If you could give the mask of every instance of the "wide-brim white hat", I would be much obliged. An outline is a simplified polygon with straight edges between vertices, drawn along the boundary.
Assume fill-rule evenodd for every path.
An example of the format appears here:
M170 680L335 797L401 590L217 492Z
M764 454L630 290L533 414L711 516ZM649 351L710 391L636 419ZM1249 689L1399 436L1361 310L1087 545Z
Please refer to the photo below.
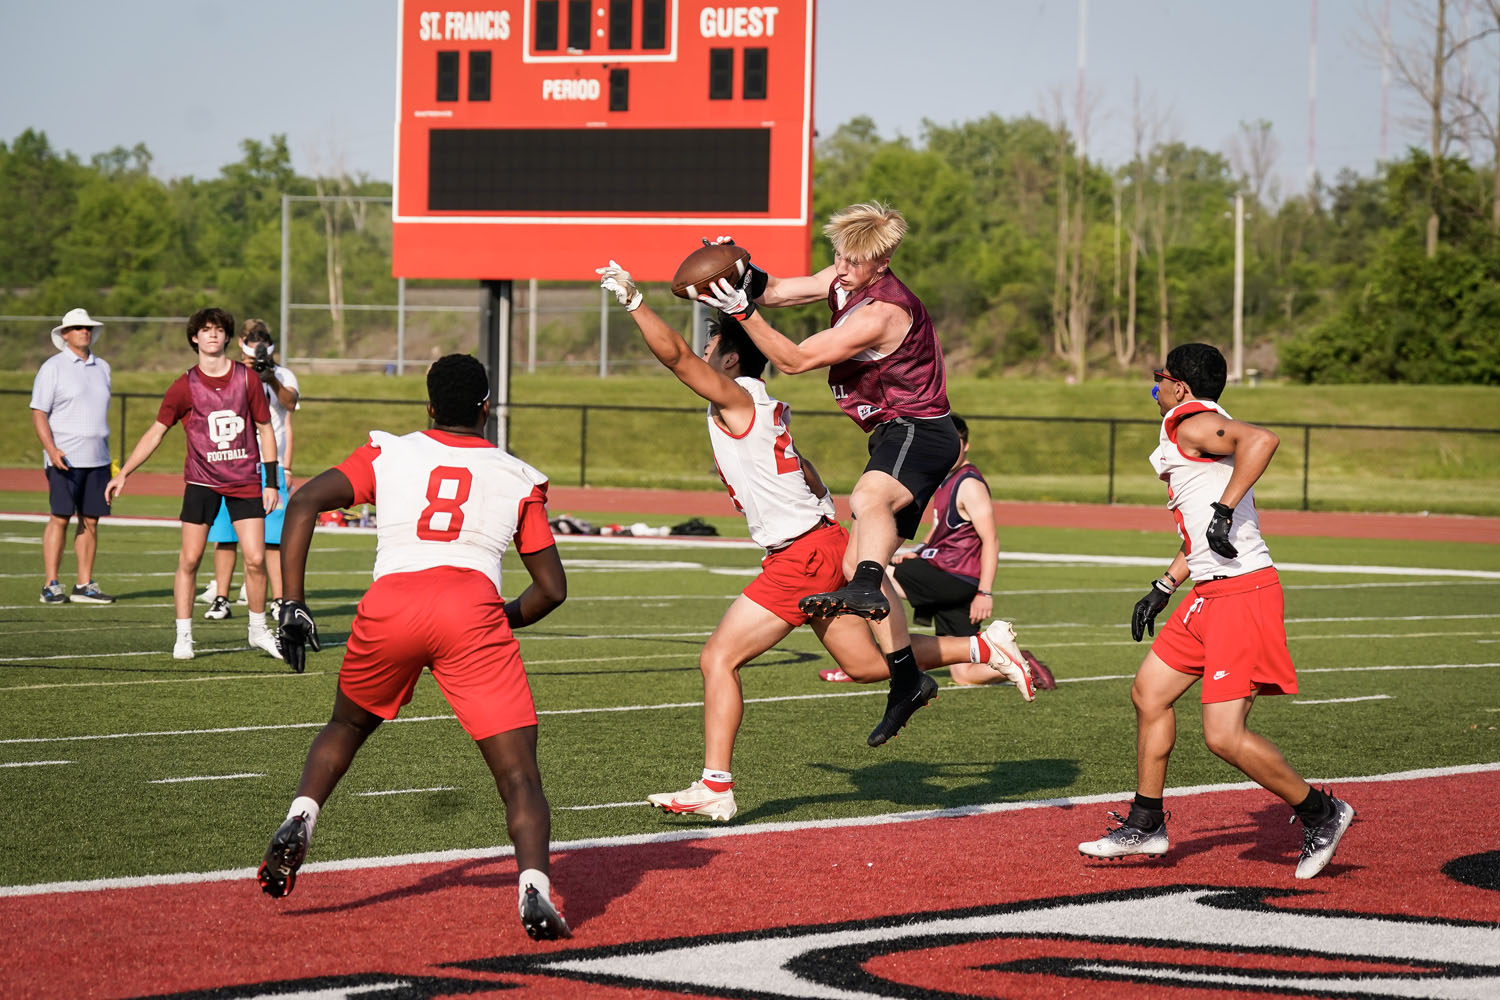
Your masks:
M75 308L70 310L64 315L60 324L52 329L51 338L57 351L66 351L67 346L61 335L63 331L71 327L87 326L97 328L103 326L102 322L92 319L84 308ZM91 333L91 344L98 337L97 329Z

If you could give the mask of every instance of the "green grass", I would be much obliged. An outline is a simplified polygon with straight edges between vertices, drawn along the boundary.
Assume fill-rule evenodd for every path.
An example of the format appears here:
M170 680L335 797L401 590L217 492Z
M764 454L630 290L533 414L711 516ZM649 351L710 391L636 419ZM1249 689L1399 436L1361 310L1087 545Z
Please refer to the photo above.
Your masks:
M309 742L331 707L340 652L336 645L314 655L303 677L244 647L243 608L229 622L196 622L201 657L187 664L171 661L170 587L178 536L171 528L108 528L95 576L122 599L112 607L38 605L38 526L8 521L0 526L0 614L1 763L65 760L70 764L0 768L6 804L26 825L25 850L0 853L0 885L253 866L292 794ZM876 752L863 745L883 703L881 689L825 684L815 674L829 660L805 628L743 671L746 697L822 696L749 704L735 762L740 825L1123 791L1133 787L1133 723L1128 681L1144 650L1129 639L1125 620L1155 568L1090 565L1003 564L996 607L1017 621L1022 644L1047 660L1064 684L1026 706L1010 688L946 689L898 742ZM1306 775L1331 778L1500 760L1500 654L1496 581L1445 576L1440 570L1500 570L1500 551L1490 546L1288 538L1272 540L1279 562L1427 567L1434 573L1408 577L1286 570L1290 642L1302 676L1301 696L1263 699L1253 720ZM758 563L754 550L564 543L571 598L556 614L523 634L522 645L538 706L541 718L541 760L557 841L688 827L639 805L580 810L572 807L628 802L688 784L701 766L701 686L695 660L704 638ZM372 738L327 806L312 853L316 861L504 844L503 818L490 775L455 721L388 724ZM327 532L315 538L309 585L324 639L341 642L369 578L373 539ZM1109 533L1080 529L1006 529L1005 550L1142 556L1163 561L1175 545L1168 533ZM1199 711L1191 695L1182 706L1170 782L1180 785L1240 780L1197 739ZM423 678L403 718L450 714L431 678ZM264 777L184 783L152 783L168 778L235 774ZM373 797L359 792L436 787L453 790ZM1374 696L1389 699L1302 706L1295 701ZM518 590L525 573L508 559L508 591ZM577 711L671 704L637 711Z
M1278 456L1256 491L1262 507L1302 507L1331 510L1414 511L1500 515L1500 434L1311 429L1306 438L1296 423L1500 429L1500 390L1486 386L1264 386L1229 389L1223 402L1235 417L1269 425L1283 436ZM1110 499L1110 429L1107 424L1073 423L1060 417L1115 419L1113 491L1116 501L1160 504L1164 493L1145 462L1156 443L1158 423L1146 380L1093 381L1077 387L1035 380L961 378L949 383L953 407L972 421L973 457L1001 499L1100 502ZM579 375L516 375L511 395L518 404L556 404L573 409L515 408L510 437L512 450L548 474L556 484L721 489L703 433L701 401L668 375L650 372L601 378ZM308 400L397 399L397 403L307 402L296 418L295 472L306 477L342 460L374 427L400 434L426 426L421 376L321 375L302 378ZM823 376L774 377L771 391L793 404L797 442L835 490L847 493L863 469L866 437L832 405ZM19 432L0 437L0 466L35 467L40 461L26 406L32 373L0 373L0 417ZM115 391L161 394L174 376L170 373L116 372ZM156 399L133 399L128 402L123 450L128 451L155 416ZM173 431L145 469L175 473L182 468L183 435ZM122 453L119 403L113 409L113 452ZM607 409L626 406L670 407L669 412ZM586 434L580 406L589 405Z

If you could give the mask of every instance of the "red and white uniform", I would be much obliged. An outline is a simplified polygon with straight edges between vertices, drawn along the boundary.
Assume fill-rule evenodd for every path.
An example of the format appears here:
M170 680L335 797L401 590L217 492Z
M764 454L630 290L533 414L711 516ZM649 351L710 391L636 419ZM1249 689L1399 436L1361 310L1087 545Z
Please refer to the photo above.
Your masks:
M378 506L375 580L389 573L411 572L442 566L472 569L489 576L497 592L502 592L501 561L520 524L521 508L527 501L545 503L546 475L482 439L436 431L418 432L399 437L373 430L368 444L339 466L355 487L355 503L375 502ZM368 465L368 476L350 470L356 465Z
M760 574L743 592L745 596L795 626L805 623L808 617L797 608L799 598L840 588L846 581L841 568L848 535L835 519L831 497L815 498L809 488L790 431L790 406L769 396L763 380L742 376L735 382L748 393L755 404L750 427L740 435L731 434L716 422L710 406L707 423L717 468L735 506L745 516L752 540L767 549Z
M1204 412L1215 412L1228 419L1232 419L1216 402L1203 400L1190 400L1172 409L1164 416L1158 446L1149 458L1153 469L1168 486L1168 505L1185 545L1187 562L1192 579L1200 583L1217 578L1242 575L1272 566L1271 557L1260 531L1252 490L1247 490L1235 508L1229 540L1239 552L1236 559L1228 559L1213 551L1207 544L1206 533L1214 512L1211 504L1219 502L1234 470L1234 457L1191 457L1183 453L1177 442L1177 431L1185 417Z
M790 405L769 396L763 380L742 376L734 381L752 397L754 410L750 427L741 435L733 435L716 422L710 406L707 423L716 466L735 506L746 518L751 539L766 549L774 549L805 533L833 514L832 504L814 497L806 482L790 431Z
M537 470L480 438L434 430L399 436L373 431L368 442L337 467L353 485L354 503L376 503L378 517L375 580L358 607L339 677L340 690L362 708L389 720L409 701L418 676L428 666L465 730L476 740L537 723L535 710L516 640L505 617L501 586L501 560L513 540L520 553L538 552L554 544L545 509L547 479Z
M1205 535L1213 513L1212 504L1219 501L1235 467L1233 457L1189 457L1177 444L1177 432L1184 419L1204 411L1229 416L1216 402L1192 399L1172 409L1164 417L1158 446L1151 456L1152 467L1168 487L1169 505L1184 543L1193 589L1171 612L1152 645L1152 651L1172 669L1202 678L1200 693L1203 704L1240 700L1258 694L1292 694L1298 691L1296 674L1285 637L1283 589L1260 531L1251 489L1236 506L1229 538L1239 555L1229 560L1210 549Z

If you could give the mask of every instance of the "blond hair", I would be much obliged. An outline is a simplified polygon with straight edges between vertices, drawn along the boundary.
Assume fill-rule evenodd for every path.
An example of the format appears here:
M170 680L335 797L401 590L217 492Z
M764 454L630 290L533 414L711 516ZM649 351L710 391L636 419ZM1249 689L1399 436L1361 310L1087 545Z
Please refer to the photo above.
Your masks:
M832 216L824 228L824 233L830 240L835 251L852 260L863 262L887 258L893 253L907 232L907 224L900 212L879 202L868 202L850 206Z

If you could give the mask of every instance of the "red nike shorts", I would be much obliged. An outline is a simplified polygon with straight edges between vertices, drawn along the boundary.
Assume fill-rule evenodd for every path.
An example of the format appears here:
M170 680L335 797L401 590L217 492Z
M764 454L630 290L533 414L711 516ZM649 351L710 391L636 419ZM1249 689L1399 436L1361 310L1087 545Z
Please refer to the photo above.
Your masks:
M762 573L742 591L745 596L795 627L807 623L808 617L797 606L800 599L809 595L837 590L847 582L842 567L849 534L838 522L829 522L807 532L788 543L786 547L767 554L762 563Z
M418 677L427 666L465 731L475 740L537 724L536 712L516 640L504 615L503 602L489 577L475 570L441 567L422 571L390 574L376 580L358 606L339 677L339 689L355 703L385 720L393 719L410 700Z
M1206 704L1237 700L1257 694L1295 694L1298 689L1295 670L1287 645L1284 624L1284 595L1274 566L1240 576L1198 583L1178 605L1152 644L1152 651L1172 669L1202 678L1201 703Z

